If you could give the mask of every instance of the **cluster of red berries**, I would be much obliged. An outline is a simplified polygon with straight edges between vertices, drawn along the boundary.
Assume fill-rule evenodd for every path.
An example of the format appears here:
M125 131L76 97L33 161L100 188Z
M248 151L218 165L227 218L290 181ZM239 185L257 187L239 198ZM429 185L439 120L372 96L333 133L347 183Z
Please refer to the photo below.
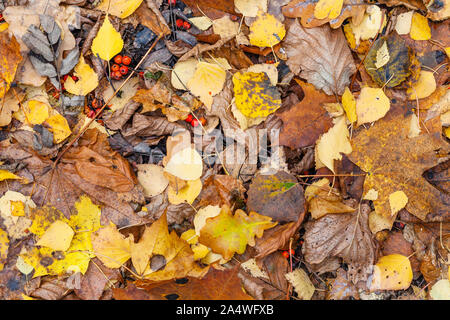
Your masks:
M191 28L191 24L189 22L185 21L184 21L181 19L177 19L176 21L176 25L178 28L187 30Z
M64 82L68 79L69 75L65 74L61 80L61 90L64 91L65 91ZM71 77L74 82L75 80L75 82L79 80L80 79L76 76L72 76L74 75L70 76Z
M111 67L111 77L116 80L120 80L123 76L127 75L129 71L128 65L130 65L132 60L129 56L125 56L117 55L113 58L114 63Z
M2 14L0 12L0 23L6 22L5 21Z
M203 117L201 117L197 120L198 119L194 118L192 114L189 114L187 118L184 120L189 123L190 123L192 127L197 127L201 122L202 126L206 125L207 120Z
M290 251L283 251L282 253L285 258L289 258L291 256L289 255L294 255L295 253L296 252L292 249L288 250Z
M99 100L95 98L94 98L91 103L90 105L86 105L84 110L86 115L90 118L94 118L97 113L102 107L102 102ZM106 108L108 108L111 106L107 105ZM98 121L101 122L101 120ZM103 124L102 122L101 124Z

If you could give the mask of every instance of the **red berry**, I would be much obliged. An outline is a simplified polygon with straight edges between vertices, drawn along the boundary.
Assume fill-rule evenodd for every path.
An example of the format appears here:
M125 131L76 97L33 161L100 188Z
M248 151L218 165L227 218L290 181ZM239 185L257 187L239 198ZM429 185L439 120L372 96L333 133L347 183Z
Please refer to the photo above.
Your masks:
M95 97L92 101L92 103L91 103L94 108L97 108L98 106L98 101Z
M125 65L129 65L131 62L131 58L128 56L123 56L122 59L122 63Z
M63 76L63 81L66 81L68 77L67 73L66 75Z
M204 117L200 117L199 119L201 124L203 125L201 126L205 126L207 122L205 118Z
M87 117L92 118L95 116L96 112L92 110L90 110L87 115Z
M290 248L289 252L292 256L293 255L295 254L295 250L291 249Z
M191 114L189 114L185 120L186 122L191 123L193 120L193 115Z
M289 258L289 255L288 251L283 251L283 253L282 253L285 258Z
M231 15L230 18L232 21L237 21L239 18L237 16L233 15Z
M111 71L114 72L119 71L120 67L118 64L113 64L111 67Z
M128 72L128 67L124 66L121 66L119 70L119 71L122 75L126 75Z
M176 0L168 0L168 3L172 5L176 5Z
M199 125L199 121L197 119L193 119L191 122L191 124L193 127L197 127Z
M122 56L120 55L116 55L114 58L114 62L117 64L121 64L122 62Z
M183 28L187 30L191 28L191 26L189 22L185 21L183 23Z
M76 76L74 76L72 75L71 77L73 81L77 81L80 79Z
M117 72L113 72L112 77L117 80L119 80L122 76L123 75L119 72L121 71L115 71Z
M177 19L176 21L176 25L178 28L182 28L184 23L182 19Z

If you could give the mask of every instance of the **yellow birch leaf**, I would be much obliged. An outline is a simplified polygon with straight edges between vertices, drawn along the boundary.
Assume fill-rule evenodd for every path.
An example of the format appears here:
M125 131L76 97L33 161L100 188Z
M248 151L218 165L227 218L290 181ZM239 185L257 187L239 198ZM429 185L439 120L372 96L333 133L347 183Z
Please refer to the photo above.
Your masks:
M33 100L29 100L27 105L28 109L26 113L26 119L32 124L42 124L49 116L49 107L47 104L40 101Z
M178 61L174 66L171 73L171 83L173 87L179 90L188 90L187 85L188 82L194 75L197 65L200 62L194 58L190 58L184 61Z
M442 279L438 281L432 286L432 287L430 291L430 295L433 300L450 300L450 281L447 279Z
M431 95L436 89L436 83L435 78L433 72L421 70L418 81L411 88L407 89L408 100L413 100L425 98Z
M165 167L164 171L184 180L195 180L200 178L203 170L203 162L201 157L198 152L194 149L189 147L181 150L172 155Z
M21 201L10 201L11 207L11 215L17 217L24 217L25 215L25 204Z
M391 215L393 216L399 211L405 207L408 201L408 197L406 195L403 191L398 191L391 193L389 196L389 200L391 211Z
M83 56L80 56L79 62L74 69L74 75L80 78L75 82L72 77L68 77L64 84L66 91L75 95L86 95L90 92L94 90L99 84L97 75L95 71L87 64L86 64Z
M349 139L349 132L346 123L345 117L342 117L335 119L335 123L333 127L326 133L321 136L317 144L317 152L318 158L322 164L323 164L333 172L334 172L334 160L340 160L342 157L341 153L348 154L352 152L352 148Z
M63 116L59 114L55 114L47 119L46 122L48 123L50 127L49 132L50 130L53 134L53 139L55 144L57 144L65 140L71 133L71 131L67 121Z
M4 261L5 263L7 258L9 247L9 241L7 232L2 229L0 229L0 271L3 270L4 266Z
M269 77L265 72L256 73L252 72L236 72L233 76L232 80L236 106L245 117L256 118L266 117L281 107L281 96L277 88L271 84Z
M103 0L97 7L96 9L106 12L123 19L131 15L141 4L144 0Z
M353 95L349 89L350 88L346 87L343 95L342 96L342 105L345 112L349 121L353 123L357 120L356 109L356 101Z
M115 225L111 223L110 225L97 231L98 232L93 233L91 237L94 253L102 262L107 268L120 268L131 256L131 244L133 243L133 239L132 235L126 238L118 231Z
M365 123L373 122L382 118L386 115L390 108L390 101L381 88L376 88L364 87L361 91L360 95L356 102L357 124L358 126Z
M66 223L58 220L53 223L45 232L35 245L48 247L56 251L66 251L70 246L74 233L73 229Z
M213 252L221 254L225 259L229 259L233 257L234 253L242 254L248 245L255 246L255 236L259 238L263 235L264 230L274 227L277 223L272 221L271 217L264 216L252 211L248 216L244 211L239 209L233 214L228 206L224 205L221 210L220 214L216 217L207 219L205 226L200 231L199 242L212 249Z
M98 55L102 59L108 61L112 59L116 54L120 53L123 48L124 43L119 32L116 31L110 21L108 15L106 15L105 19L97 34L92 43L91 50L96 57Z
M413 276L410 260L405 256L398 254L391 254L380 258L374 268L373 276L370 288L371 291L384 290L401 290L406 289L410 286Z
M203 103L204 103L208 110L210 110L213 100L213 96L214 96L222 91L226 78L226 73L224 69L218 65L201 61L197 65L194 73L192 77L187 83L187 87L193 95L198 96Z
M343 0L319 0L314 9L314 14L315 18L320 19L324 19L326 18L333 19L337 18L340 14L342 9L343 4Z
M414 40L427 40L431 39L431 31L430 27L428 23L428 19L420 14L416 12L413 15L411 25L410 37Z
M283 23L276 19L273 15L259 11L255 21L250 25L250 29L249 40L251 44L260 47L272 47L282 41L285 36L286 32L285 28Z
M22 178L6 170L2 169L0 169L0 181L3 181L9 179L22 179Z
M170 203L175 205L180 204L186 202L192 204L197 197L200 193L202 189L202 183L200 179L193 180L187 181L187 185L177 191L169 185L168 192L168 199Z

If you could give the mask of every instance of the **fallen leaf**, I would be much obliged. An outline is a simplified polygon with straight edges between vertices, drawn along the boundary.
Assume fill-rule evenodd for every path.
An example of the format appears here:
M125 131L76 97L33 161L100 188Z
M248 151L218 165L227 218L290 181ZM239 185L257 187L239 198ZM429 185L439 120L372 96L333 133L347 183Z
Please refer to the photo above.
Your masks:
M9 246L9 244L8 233L2 229L0 229L0 271L2 271L6 262L8 254Z
M259 11L255 21L250 25L250 32L249 36L250 44L260 47L272 47L282 41L286 33L284 25L273 16L273 15Z
M358 291L356 287L347 279L347 275L345 271L341 268L339 268L336 273L337 273L337 277L331 281L330 280L329 290L327 293L327 300L345 300L352 297L358 299L359 297Z
M204 278L200 279L189 277L187 279L188 286L174 281L166 282L147 283L144 281L137 281L136 284L139 288L144 288L152 300L169 300L173 299L188 300L253 300L252 297L245 293L242 288L241 282L237 275L240 268L235 268L231 269L227 269L223 271L212 269L208 272Z
M436 81L433 72L421 70L418 81L410 88L407 91L408 99L411 100L422 99L430 96L436 89Z
M338 1L330 0L319 0L314 9L314 14L315 18L320 19L326 19L324 18L334 19L338 17L340 15L344 1L342 0L336 0Z
M234 206L237 208L241 207L238 205L243 202L245 190L240 180L238 180L228 175L215 175L208 178L204 181L202 190L198 198L198 206L201 207L208 205L213 205L221 206L225 204L230 207Z
M414 13L414 11L410 11L403 13L399 14L396 18L396 23L395 28L396 32L400 35L404 35L409 34L411 29L412 17Z
M48 247L56 251L67 251L70 246L74 233L73 229L66 223L62 221L58 220L53 223L50 226L35 245Z
M328 26L323 26L311 29L304 28L295 20L291 25L284 41L284 47L288 58L287 63L292 72L307 80L315 86L318 90L322 89L326 94L331 95L335 94L342 95L345 89L350 83L350 77L356 70L351 53L344 35L341 30L333 30Z
M360 45L361 41L372 39L376 36L381 27L383 20L383 24L386 24L386 20L385 15L378 6L372 5L367 7L362 20L359 24L355 23L352 18L350 25L349 26L351 30L354 35L356 48Z
M360 280L366 281L369 276L375 259L375 249L373 237L368 227L368 215L371 208L365 205L361 205L359 209L355 213L329 214L315 221L307 223L305 227L306 231L304 238L305 243L302 249L307 263L314 264L318 264L332 257L341 257L345 263L347 263L349 268L348 273L349 280L355 284Z
M447 279L442 279L438 281L431 287L430 291L430 295L433 300L450 300L450 281Z
M280 144L294 149L309 146L314 144L321 134L325 133L332 125L332 120L323 106L326 103L335 102L335 98L315 89L315 87L311 84L301 81L300 84L306 97L298 103L276 114L284 122L280 134Z
M164 176L164 172L163 167L152 164L141 164L137 166L138 170L137 177L138 182L143 186L145 196L150 197L156 196L161 193L165 190L169 183L168 179Z
M267 12L268 7L267 0L234 0L234 4L236 11L236 12L240 13L244 16L249 17L256 17L260 9L263 12Z
M97 9L121 18L123 19L131 15L141 4L143 0L104 0L95 8Z
M193 148L188 147L181 150L172 155L165 166L164 171L184 180L195 180L199 179L202 174L203 168L203 162L201 157L197 151Z
M185 202L192 204L200 193L202 188L202 183L200 179L193 180L187 181L187 185L182 188L178 190L175 189L170 186L168 188L168 199L170 203L176 205Z
M371 291L384 290L400 290L407 289L410 285L413 278L413 275L410 262L408 258L399 254L393 254L381 257L378 261L374 268L373 276L370 288Z
M2 97L2 107L0 110L0 127L4 126L9 125L12 119L12 114L17 111L18 111L20 107L18 103L23 101L24 96L25 95L19 92L17 93L19 100L19 101L17 99L13 92L13 90L12 90L5 93L7 94Z
M63 141L68 137L71 135L72 131L71 131L67 121L62 115L58 114L55 114L46 119L47 124L50 126L49 131L53 133L53 142L57 144Z
M0 169L0 181L3 181L9 179L20 179L22 178L6 170Z
M378 120L386 115L390 108L390 101L381 88L377 88L363 87L360 94L356 101L357 125L373 122Z
M102 59L108 61L112 59L115 55L122 51L124 43L119 32L116 31L110 21L108 15L106 15L105 19L97 34L92 43L91 50L96 57L98 55Z
M77 95L86 95L90 92L94 90L98 85L98 77L94 70L87 64L86 64L83 56L80 56L80 60L74 69L74 75L79 78L76 83L72 78L73 77L68 77L64 84L66 90L70 93Z
M233 81L236 106L243 115L251 118L266 117L281 107L281 97L277 88L271 84L269 78L265 72L256 73L252 72L238 72L233 75L232 81Z
M388 199L390 194L396 191L403 191L408 199L406 210L424 221L430 212L432 217L438 218L448 212L448 207L441 192L426 181L422 176L423 172L437 164L438 158L433 150L443 149L444 153L447 147L440 138L430 133L425 132L414 138L408 138L410 126L407 115L391 113L393 114L379 120L367 130L363 130L354 136L352 140L353 151L348 158L367 173L364 183L364 194L373 189L378 192L378 199L373 201L377 214L391 220L391 226L396 216L391 216L391 210Z
M356 101L353 95L347 86L342 96L342 105L348 119L351 123L357 121L356 105Z
M406 195L403 191L398 191L391 193L389 196L389 202L391 210L391 215L396 215L398 211L399 211L405 207L408 201L408 199Z
M334 126L326 133L321 136L318 141L316 147L317 152L317 156L321 163L333 172L335 173L334 160L342 160L342 153L346 154L350 154L352 151L352 146L349 140L349 133L348 129L346 125L346 120L343 116L334 120Z
M14 80L18 65L22 61L22 57L20 53L20 46L13 35L10 39L9 32L0 32L1 56L2 58L0 62L0 98L5 96L5 95L9 89L11 84Z
M200 30L205 31L211 27L212 25L212 20L210 19L206 16L201 16L203 17L195 17L189 18L189 21Z
M220 35L221 39L227 39L234 38L239 32L239 23L235 21L232 21L228 15L226 15L218 19L213 20L213 30L214 34L216 34Z
M248 210L253 211L265 216L271 217L275 221L282 222L293 222L297 221L302 211L304 205L304 201L303 189L298 184L297 180L294 176L283 171L279 171L274 174L259 174L254 177L247 193L248 197L247 204Z
M299 297L303 300L311 300L312 297L315 291L315 288L308 276L306 272L303 269L299 268L291 272L285 274L286 279L291 283Z
M271 222L271 218L252 212L248 215L243 211L239 209L233 214L227 205L223 206L219 215L213 218L209 218L206 222L205 226L200 230L199 242L211 248L214 252L219 253L226 259L230 259L236 253L241 254L245 251L247 244L251 246L255 245L254 236L260 238L265 230L274 227L277 223Z
M423 16L419 13L418 12L414 12L411 23L410 37L414 40L429 40L431 37L431 33L430 26L429 26L427 18Z

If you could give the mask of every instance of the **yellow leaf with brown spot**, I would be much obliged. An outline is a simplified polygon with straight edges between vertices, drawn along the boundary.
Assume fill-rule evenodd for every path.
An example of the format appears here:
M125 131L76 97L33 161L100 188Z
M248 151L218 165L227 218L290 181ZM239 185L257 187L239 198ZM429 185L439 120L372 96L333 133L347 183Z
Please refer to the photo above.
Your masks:
M281 107L281 96L277 88L271 84L270 80L266 73L262 72L258 73L250 72L238 72L233 75L232 81L233 81L236 106L243 115L251 118L266 117Z
M6 261L8 253L9 247L9 241L7 232L2 229L0 229L0 271L3 270L4 264Z
M333 19L337 18L340 15L342 8L344 0L319 0L315 7L314 12L314 14L315 18L320 19L324 19L326 18Z
M14 80L18 65L22 61L22 57L20 53L20 46L13 35L10 39L8 32L4 31L5 32L0 32L0 98L4 96L9 89L11 84Z
M373 122L378 120L386 115L390 108L390 101L381 88L376 88L364 87L361 91L360 95L356 101L357 125Z
M283 23L276 19L273 15L259 11L255 21L250 25L250 30L249 39L251 44L260 47L272 47L282 41L285 36L286 32L285 28Z
M391 254L380 258L374 268L373 276L370 288L371 291L384 290L402 290L406 289L410 286L413 276L410 260L405 256L398 254Z
M424 131L417 136L409 138L410 124L410 116L409 111L396 110L394 109L368 129L361 128L351 140L353 152L349 155L349 159L367 173L364 181L363 194L367 194L372 189L378 190L378 198L373 203L377 214L390 220L391 227L396 215L392 216L389 195L400 190L404 192L408 200L405 208L410 213L422 220L444 217L450 212L450 206L443 200L445 196L422 176L424 172L438 164L440 157L435 150L439 150L444 154L448 152L449 146L441 139L440 134Z
M228 206L224 205L219 215L215 217L207 219L205 225L200 231L199 242L205 245L213 250L213 252L221 254L226 259L232 258L235 253L242 254L248 245L255 246L255 236L261 238L265 230L273 227L278 223L272 222L272 218L252 212L248 215L243 211L239 209L233 214Z
M83 56L80 56L79 62L74 69L74 75L78 77L78 80L75 82L72 77L68 77L64 84L66 91L75 95L86 95L90 92L94 90L99 84L97 75L95 71L87 64L86 64Z
M92 43L91 49L93 54L96 56L98 55L101 59L108 61L112 59L116 55L122 51L124 44L123 40L121 37L120 33L115 30L109 19L108 15L106 15L105 19L97 34Z

